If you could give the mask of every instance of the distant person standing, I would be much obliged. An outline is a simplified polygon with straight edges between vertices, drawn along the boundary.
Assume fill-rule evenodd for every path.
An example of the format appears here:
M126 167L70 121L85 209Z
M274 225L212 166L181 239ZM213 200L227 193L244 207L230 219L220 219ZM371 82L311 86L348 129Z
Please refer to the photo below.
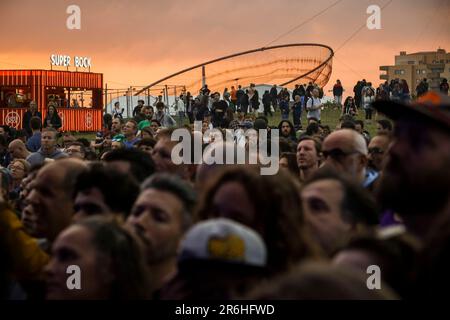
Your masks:
M440 86L440 92L444 94L444 95L448 95L449 90L449 86L448 82L446 78L444 78L441 83Z
M400 88L400 96L401 102L408 102L410 99L410 94L409 87L405 79L401 79L399 84Z
M278 106L278 96L277 87L275 83L270 90L270 93L272 105L274 109L274 111L276 111Z
M230 96L233 112L237 111L236 110L237 104L237 91L234 86L231 86Z
M173 106L178 115L180 124L181 126L184 122L185 116L185 106L183 101L182 96L175 98L175 102L174 102Z
M259 94L254 84L251 84L250 86L249 95L249 100L251 107L251 112L257 113L259 108L260 103L259 100Z
M308 100L306 104L306 110L308 111L307 115L307 119L314 118L320 121L322 103L320 98L319 97L319 89L315 88L312 91L312 96Z
M242 101L243 97L245 94L244 90L242 90L241 85L238 85L238 90L236 92L236 100L237 98L236 107L236 111L237 111L241 110L242 106Z
M155 120L157 120L162 126L167 128L170 127L176 126L176 122L169 114L165 112L165 104L162 102L158 102L156 105L157 112L155 114Z
M201 92L202 94L206 96L209 96L210 94L210 89L209 89L207 84L206 84L202 87Z
M185 94L184 97L184 102L187 115L191 124L194 123L194 117L193 102L194 102L190 92L187 92L186 96Z
M264 114L266 117L269 113L271 117L273 116L272 112L270 108L272 99L270 93L267 89L263 95L262 100L264 108Z
M245 114L249 113L248 112L249 104L250 104L249 99L249 90L245 90L245 93L242 95L240 103L241 105L241 111Z
M336 84L333 86L333 90L332 90L334 98L335 103L339 105L340 107L342 104L342 98L343 92L344 90L340 80L337 80Z
M428 92L429 86L426 78L425 78L417 85L416 90L417 98L418 98Z
M309 83L306 89L306 94L308 98L311 98L312 96L312 92L315 87L314 86L312 82L309 82Z
M225 88L222 95L223 101L224 99L227 103L228 104L229 104L231 95L229 91L228 92L228 88Z
M134 107L133 112L133 117L135 117L142 112L141 111L141 110L144 105L145 101L143 100L138 100L138 105Z
M362 92L363 85L361 81L358 81L356 85L355 85L353 89L354 95L355 105L356 103L357 108L361 108Z
M282 89L279 94L279 104L281 115L281 119L284 120L288 120L289 116L289 111L290 113L289 106L289 95L290 94L286 95L284 89Z
M30 137L31 137L33 132L32 131L32 127L31 129L30 122L32 117L37 117L41 119L42 119L42 115L41 114L37 109L37 104L35 101L31 101L29 105L29 110L24 114L23 119L23 130L24 128L27 134L29 138Z
M120 105L119 101L118 101L114 103L114 107L112 112L113 116L113 118L118 118L123 119L123 115L124 109L120 109Z
M292 108L293 110L293 121L295 129L298 130L302 128L301 121L302 111L304 103L304 96L302 97L299 95L295 95L294 99L294 103Z
M368 123L370 123L372 119L372 115L373 111L372 104L375 100L375 93L373 88L369 86L367 86L363 92L362 97L362 99L363 107L365 111L365 118Z

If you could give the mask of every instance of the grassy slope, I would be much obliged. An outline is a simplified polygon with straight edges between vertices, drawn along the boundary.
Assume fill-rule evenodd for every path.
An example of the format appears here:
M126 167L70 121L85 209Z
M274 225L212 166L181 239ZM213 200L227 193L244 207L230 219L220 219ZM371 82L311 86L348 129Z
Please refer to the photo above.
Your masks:
M321 121L323 125L328 125L332 131L334 130L339 121L340 115L340 111L336 109L327 108L321 112ZM370 134L372 136L376 133L376 119L380 119L383 117L374 115L371 124L365 124L365 128ZM281 115L278 110L272 117L268 116L270 126L277 126L281 120ZM82 137L91 140L95 138L95 133L79 133L75 134L78 139ZM306 112L303 112L302 117L302 125L305 130L306 127ZM364 112L360 109L358 116L355 118L359 119L364 120ZM289 119L292 123L292 114L291 112ZM174 119L178 120L177 118Z

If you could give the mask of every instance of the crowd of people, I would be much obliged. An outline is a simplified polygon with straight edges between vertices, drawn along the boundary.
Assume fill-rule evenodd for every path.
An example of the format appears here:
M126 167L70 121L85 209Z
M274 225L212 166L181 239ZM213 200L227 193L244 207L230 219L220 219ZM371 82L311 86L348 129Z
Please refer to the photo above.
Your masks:
M275 85L262 96L264 115L257 116L253 111L259 108L259 95L253 84L245 92L240 86L212 94L206 84L194 99L188 91L175 101L178 119L172 118L161 98L152 107L141 100L130 119L124 119L120 110L105 117L105 129L91 141L68 132L59 132L56 108L43 120L32 102L23 129L16 132L7 126L0 127L0 291L1 299L157 299L413 299L439 297L450 283L448 274L450 242L450 105L448 97L434 92L423 93L419 99L396 99L395 88L404 88L401 81L389 89L383 84L376 91L370 83L360 82L342 105L342 116L334 128L323 125L320 118L323 90L312 83L307 86L297 85L291 95L287 90L278 91ZM206 160L214 154L206 153L202 164L175 164L171 156L178 141L171 140L172 132L182 126L193 136L202 134L202 151L214 144L228 152L227 144L249 148L247 130L268 130L265 145L272 139L271 130L279 130L279 172L274 175L261 175L259 170L264 164L216 164ZM366 119L371 120L369 108L390 118L377 120L377 133L372 136L364 129L365 122L354 118L361 107L366 111ZM206 132L212 129L241 129L244 134L233 142L217 141ZM381 290L367 287L368 267L374 265L380 268ZM79 268L80 289L68 287L73 265ZM284 116L278 126L271 128L267 117L279 109ZM338 104L342 103L343 86L332 89ZM302 112L306 112L307 128L301 126ZM195 126L193 121L201 121L202 127ZM292 110L293 122L287 119Z

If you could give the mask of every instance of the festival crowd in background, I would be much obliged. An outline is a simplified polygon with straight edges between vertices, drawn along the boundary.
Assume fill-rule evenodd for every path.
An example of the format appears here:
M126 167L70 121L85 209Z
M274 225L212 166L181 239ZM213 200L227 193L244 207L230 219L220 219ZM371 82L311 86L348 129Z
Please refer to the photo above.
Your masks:
M176 98L173 107L177 115L171 115L161 95L151 106L142 101L134 108L132 118L125 119L118 102L111 113L104 116L105 128L92 140L59 130L62 124L55 105L50 104L44 120L33 101L24 117L22 130L0 126L0 294L2 299L157 299L415 299L439 297L450 284L450 165L450 106L447 80L441 82L440 93L430 91L425 78L412 94L405 80L395 80L375 86L364 80L358 82L347 96L339 79L332 89L334 103L324 103L324 90L313 83L296 85L292 91L275 86L261 94L253 84L246 88L239 86L212 93L206 84L194 96L188 91ZM172 132L181 127L186 128L192 137L201 135L203 159L214 158L207 148L211 144L227 152L239 148L249 149L248 130L268 130L267 138L258 145L269 145L272 130L279 129L279 172L274 175L260 175L261 164L216 164L206 160L200 164L175 164L171 156L179 141L171 141ZM242 134L233 141L222 142L207 134L214 128L239 130ZM380 267L382 288L373 290L367 286L368 266ZM81 289L68 289L68 266L79 266ZM337 123L325 125L321 114L330 106L339 114ZM282 119L276 127L269 124L278 113ZM371 134L364 126L376 124L376 132Z

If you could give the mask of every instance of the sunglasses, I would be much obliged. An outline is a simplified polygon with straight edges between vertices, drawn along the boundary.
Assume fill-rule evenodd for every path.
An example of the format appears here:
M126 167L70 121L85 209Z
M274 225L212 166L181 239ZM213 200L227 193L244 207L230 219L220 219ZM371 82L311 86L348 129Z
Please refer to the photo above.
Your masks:
M369 148L368 150L369 154L382 154L385 152L381 149L376 147L372 148Z
M338 148L335 149L327 150L326 150L322 152L323 155L326 160L329 157L336 160L342 159L350 155L360 153L356 151L349 152L345 152L342 150Z

